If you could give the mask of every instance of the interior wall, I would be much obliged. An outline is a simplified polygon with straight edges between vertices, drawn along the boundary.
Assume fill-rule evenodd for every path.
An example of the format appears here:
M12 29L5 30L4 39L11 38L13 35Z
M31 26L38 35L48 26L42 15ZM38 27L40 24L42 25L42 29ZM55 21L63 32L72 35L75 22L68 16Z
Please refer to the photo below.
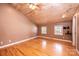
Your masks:
M72 35L65 35L67 31L68 30L64 30L63 31L63 35L55 35L54 32L54 26L58 24L61 25L63 25L65 27L69 26L69 30L68 31L71 33L72 33L72 21L67 21L65 22L61 22L52 24L46 25L47 29L47 34L43 35L42 33L41 35L41 27L43 26L39 26L38 31L39 34L37 35L42 36L40 35L45 36L46 36L54 38L63 39L68 40L72 40Z
M6 4L0 4L0 46L9 44L10 43L11 43L23 40L37 35L37 34L34 30L33 31L34 27L36 27L34 24L29 21L29 19L28 19L22 14L18 11L11 7L10 5Z

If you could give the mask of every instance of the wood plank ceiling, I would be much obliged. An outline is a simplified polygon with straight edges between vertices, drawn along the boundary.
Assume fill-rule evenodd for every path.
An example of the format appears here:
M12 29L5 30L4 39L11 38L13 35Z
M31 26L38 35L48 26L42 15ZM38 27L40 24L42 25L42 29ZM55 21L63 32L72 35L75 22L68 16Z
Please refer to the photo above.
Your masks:
M24 14L25 16L29 18L29 20L30 20L36 24L39 25L44 25L58 22L62 21L71 20L72 20L72 18L74 14L77 10L79 6L79 4L75 3L40 3L36 4L30 3L20 3L22 4L17 3L16 4L12 4L12 6L13 6L18 10ZM36 8L34 9L29 7L32 7L30 6L31 4L36 6Z

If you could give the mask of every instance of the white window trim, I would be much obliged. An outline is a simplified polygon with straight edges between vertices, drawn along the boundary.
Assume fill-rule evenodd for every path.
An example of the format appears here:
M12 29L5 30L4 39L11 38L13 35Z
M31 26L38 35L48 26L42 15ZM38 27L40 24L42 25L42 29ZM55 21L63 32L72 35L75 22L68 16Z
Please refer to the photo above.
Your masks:
M54 26L54 33L55 35L63 35L63 25L56 25ZM59 30L57 30L57 26L59 26ZM58 34L57 31L59 31ZM60 31L59 30L60 30Z

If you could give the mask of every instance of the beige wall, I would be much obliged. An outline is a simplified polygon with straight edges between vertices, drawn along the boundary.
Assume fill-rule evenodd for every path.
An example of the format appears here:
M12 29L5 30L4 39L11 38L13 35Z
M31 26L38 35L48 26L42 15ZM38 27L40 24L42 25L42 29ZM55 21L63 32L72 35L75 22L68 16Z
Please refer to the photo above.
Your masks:
M72 32L72 21L65 21L67 22L63 22L52 24L46 25L47 29L47 34L42 36L46 36L56 38L68 40L71 40L72 38L72 36L70 35L66 35L64 34L69 30L63 30L63 35L64 33L63 37L62 35L54 35L54 25L59 24L59 25L68 26L70 27L69 31ZM41 26L38 27L38 32L39 34L38 33L39 36L42 35L41 32Z
M33 32L33 29L35 25L28 20L30 19L28 19L22 14L7 4L0 4L0 46L2 41L4 43L1 45L4 45L14 42L22 40L28 38L35 36L36 36L36 33ZM12 42L9 42L10 39Z

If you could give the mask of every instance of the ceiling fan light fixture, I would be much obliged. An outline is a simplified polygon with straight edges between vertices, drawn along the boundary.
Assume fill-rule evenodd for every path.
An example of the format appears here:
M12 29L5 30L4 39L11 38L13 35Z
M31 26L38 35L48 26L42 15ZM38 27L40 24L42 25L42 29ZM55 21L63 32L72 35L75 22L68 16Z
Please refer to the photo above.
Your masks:
M30 3L29 8L32 8L34 6L31 4Z
M36 5L30 4L29 7L30 8L33 10L34 10L38 7Z
M32 10L36 9L36 6L34 6L33 5Z

